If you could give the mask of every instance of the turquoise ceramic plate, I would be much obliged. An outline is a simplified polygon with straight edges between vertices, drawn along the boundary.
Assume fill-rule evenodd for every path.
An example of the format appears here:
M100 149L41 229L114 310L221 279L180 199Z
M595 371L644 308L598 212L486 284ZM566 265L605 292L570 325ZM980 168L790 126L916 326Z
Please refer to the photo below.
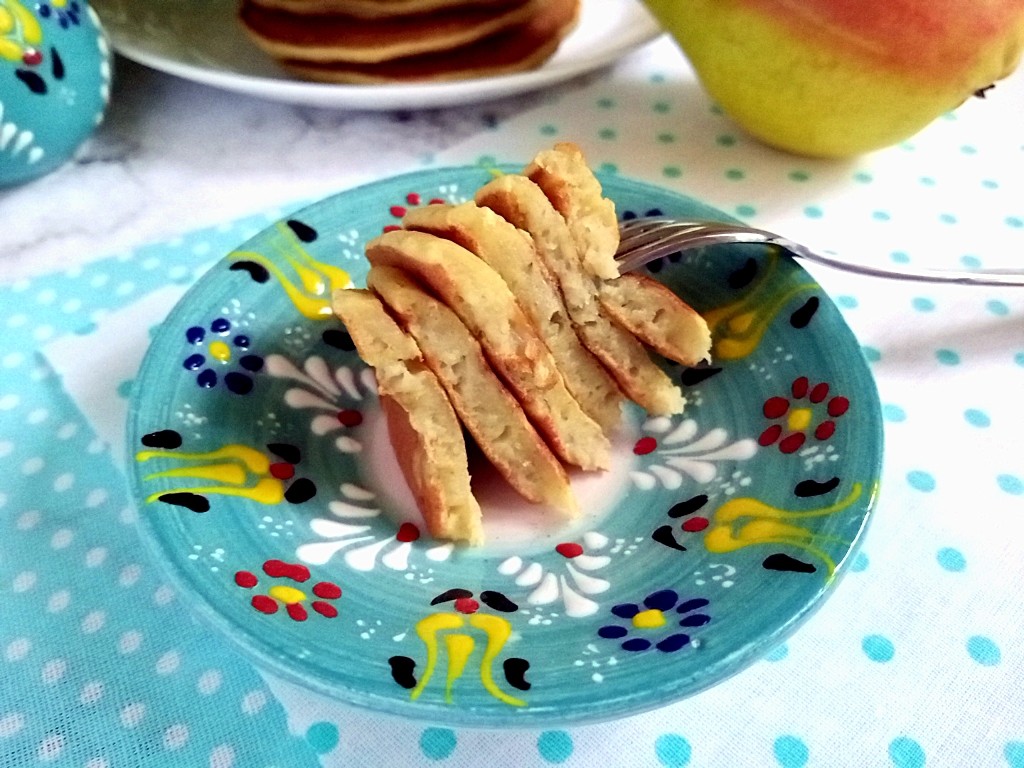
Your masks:
M133 485L147 538L169 567L185 601L257 662L285 677L360 707L448 724L484 726L547 726L619 717L662 705L709 687L749 665L789 635L830 593L854 553L873 505L881 455L880 409L871 375L836 307L799 265L759 246L732 246L654 265L652 271L707 317L715 338L713 366L669 369L691 402L681 418L651 418L631 407L616 438L614 470L573 481L585 515L572 526L519 502L485 470L475 480L486 513L487 546L460 549L425 537L399 471L378 408L372 375L352 350L351 340L327 309L328 290L365 278L364 244L413 205L432 200L464 201L491 176L485 168L422 171L352 190L319 202L252 238L201 279L162 324L137 378L129 423ZM658 188L610 176L602 180L622 217L658 211L685 216L722 216L705 205Z

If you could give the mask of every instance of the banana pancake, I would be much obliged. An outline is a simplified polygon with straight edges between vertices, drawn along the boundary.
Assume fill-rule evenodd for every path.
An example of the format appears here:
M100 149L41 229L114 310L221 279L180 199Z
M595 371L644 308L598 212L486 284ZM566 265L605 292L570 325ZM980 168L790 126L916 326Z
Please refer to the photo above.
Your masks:
M373 19L424 14L444 9L478 6L500 7L516 4L520 0L251 0L254 4L268 9L284 11L297 14L309 14L314 15L335 13L358 18Z
M405 229L427 232L455 242L478 256L498 273L509 287L551 351L568 388L586 413L607 432L620 423L622 395L617 385L605 369L580 341L572 324L555 279L537 253L532 238L489 209L469 202L454 206L443 204L410 209L403 219Z
M444 389L424 362L415 341L399 328L375 295L366 290L344 289L335 292L332 298L332 308L344 324L362 360L374 368L381 405L387 421L389 436L403 473L432 536L477 544L483 541L480 508L471 490L466 447L461 426Z
M603 311L599 298L599 280L585 272L566 222L538 185L523 175L509 174L494 179L476 192L476 202L495 211L503 218L532 236L538 252L559 283L569 314L583 344L604 364L626 396L654 415L665 415L682 412L685 404L681 391L651 358L635 336L615 322Z
M367 243L366 254L370 264L397 267L414 275L456 313L481 344L490 363L519 401L534 425L545 438L556 455L566 462L584 469L604 469L610 466L610 443L599 425L586 414L568 390L552 355L500 275L474 254L453 242L422 232L395 230L383 234Z
M673 292L658 281L634 273L618 276L614 258L619 242L618 222L611 202L604 198L600 184L577 146L570 143L559 143L551 150L540 152L524 173L539 185L557 211L562 214L583 261L603 266L615 265L616 274L604 274L605 280L598 284L598 298L604 311L643 342L664 356L684 365L693 365L710 356L711 334L704 319Z
M454 312L424 291L402 271L392 267L376 266L371 268L367 281L369 288L380 297L404 329L417 343L427 364L441 383L461 420L482 451L510 485L529 501L548 505L574 517L578 511L565 470L531 425L521 407L490 368L477 341Z
M526 0L503 6L471 6L464 8L443 9L433 13L378 19L365 19L337 14L306 15L267 9L247 0L243 0L239 15L244 28L257 45L274 58L298 62L343 62L374 63L431 52L445 51L474 42L514 25L526 22L546 0Z
M528 21L505 28L498 32L468 44L449 49L391 59L374 63L301 61L287 58L279 62L284 68L302 78L316 81L338 83L373 84L410 82L438 82L501 75L538 68L553 55L562 41L575 25L578 17L580 0L543 0L537 11Z

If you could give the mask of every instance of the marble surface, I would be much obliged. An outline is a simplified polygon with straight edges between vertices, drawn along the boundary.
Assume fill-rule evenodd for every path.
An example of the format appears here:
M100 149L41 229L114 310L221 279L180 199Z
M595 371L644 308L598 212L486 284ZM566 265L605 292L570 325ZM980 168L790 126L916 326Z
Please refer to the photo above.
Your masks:
M281 204L319 197L379 177L421 166L435 153L494 127L497 122L602 75L599 71L551 89L464 107L414 112L369 112L329 110L281 104L226 92L160 73L119 57L116 62L111 106L103 124L69 164L32 183L0 192L0 280L11 280L46 273L71 261L82 263L142 244Z

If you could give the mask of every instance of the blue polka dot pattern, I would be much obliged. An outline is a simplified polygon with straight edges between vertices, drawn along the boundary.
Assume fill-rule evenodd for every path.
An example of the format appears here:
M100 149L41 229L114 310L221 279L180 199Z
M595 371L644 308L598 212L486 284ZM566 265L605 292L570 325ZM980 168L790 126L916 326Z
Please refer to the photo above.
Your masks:
M836 302L841 308L852 309L858 307L858 301L855 296L845 295L836 296Z
M1024 482L1019 477L1008 474L1001 474L997 476L996 481L999 488L1006 493L1017 496L1024 494Z
M933 476L927 472L920 470L912 470L907 474L906 478L911 487L918 491L927 492L935 491L936 482Z
M1008 315L1010 311L1009 306L1004 302L993 298L986 303L986 308L991 314L1002 317Z
M324 754L329 752L337 747L339 740L339 734L337 726L333 723L325 721L321 721L311 725L306 732L306 740L314 750L319 754Z
M951 366L958 365L961 361L960 356L956 351L948 349L938 349L935 354L936 358L941 364Z
M1006 744L1004 748L1004 756L1009 768L1024 768L1024 741L1011 741Z
M903 251L894 251L890 253L890 258L893 262L903 264L909 263L910 259L909 255Z
M895 648L892 642L884 636L876 634L865 636L862 642L862 648L866 656L874 662L883 663L891 661L895 653Z
M970 269L976 269L982 266L982 262L976 255L970 254L966 254L960 257L961 264Z
M906 420L906 412L899 406L891 403L887 403L882 406L882 415L884 420L891 422L898 423Z
M926 761L925 752L918 742L908 737L903 736L895 739L889 745L889 756L893 766L897 768L924 768Z
M881 359L881 352L875 348L870 346L862 346L862 352L866 360L871 363L879 362Z
M1019 366L1024 367L1024 351L1018 352L1014 355L1014 362Z
M782 643L776 647L766 655L765 659L770 662L775 662L783 660L789 656L789 649L787 643Z
M935 302L926 297L915 297L912 301L912 306L916 311L923 312L930 312L935 310Z
M546 762L556 764L564 762L570 758L574 748L571 736L565 731L559 730L555 731L546 731L539 736L537 746L540 755Z
M691 757L691 748L689 742L679 734L667 733L658 736L655 742L655 753L660 765L666 768L684 768L689 765Z
M852 571L858 573L865 571L869 566L869 557L863 552L859 552L854 559L851 568Z
M957 549L950 547L946 547L939 550L937 554L937 559L939 564L944 570L952 572L960 572L966 569L966 560L963 554Z
M973 636L968 639L966 646L968 654L974 661L983 666L993 666L998 665L1001 659L1001 653L999 647L994 641L987 637L981 636Z
M457 745L456 735L452 730L447 728L432 727L424 730L420 738L420 748L424 756L432 760L444 760L451 756Z
M809 218L813 218L815 219L823 217L823 212L821 208L817 206L808 206L804 208L804 215Z
M964 416L968 424L980 428L986 428L991 426L991 419L984 411L972 408L964 411Z
M807 763L809 756L809 751L805 743L797 737L790 735L782 735L775 740L773 749L777 762L781 768L803 768Z

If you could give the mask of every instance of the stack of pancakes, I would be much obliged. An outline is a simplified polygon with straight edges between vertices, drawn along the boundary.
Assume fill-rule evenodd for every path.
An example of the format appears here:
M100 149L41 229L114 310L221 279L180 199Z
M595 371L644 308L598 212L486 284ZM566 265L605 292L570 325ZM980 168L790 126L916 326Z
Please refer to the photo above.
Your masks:
M620 422L622 401L630 399L655 416L679 413L685 405L681 391L651 358L647 348L688 367L710 357L711 336L704 319L661 283L632 273L619 276L614 257L618 244L618 224L613 203L606 198L577 146L566 143L540 153L521 174L500 175L477 191L474 202L430 205L407 211L401 229L384 233L367 244L366 254L371 266L366 289L345 289L333 294L334 311L347 328L362 359L374 368L392 443L432 536L474 543L482 542L481 512L471 490L463 427L498 471L525 498L574 517L577 510L565 466L591 471L608 469L611 458L610 434Z
M534 69L548 59L577 21L580 0L242 0L239 19L254 42L291 72L306 79L339 83L382 83L455 80Z

